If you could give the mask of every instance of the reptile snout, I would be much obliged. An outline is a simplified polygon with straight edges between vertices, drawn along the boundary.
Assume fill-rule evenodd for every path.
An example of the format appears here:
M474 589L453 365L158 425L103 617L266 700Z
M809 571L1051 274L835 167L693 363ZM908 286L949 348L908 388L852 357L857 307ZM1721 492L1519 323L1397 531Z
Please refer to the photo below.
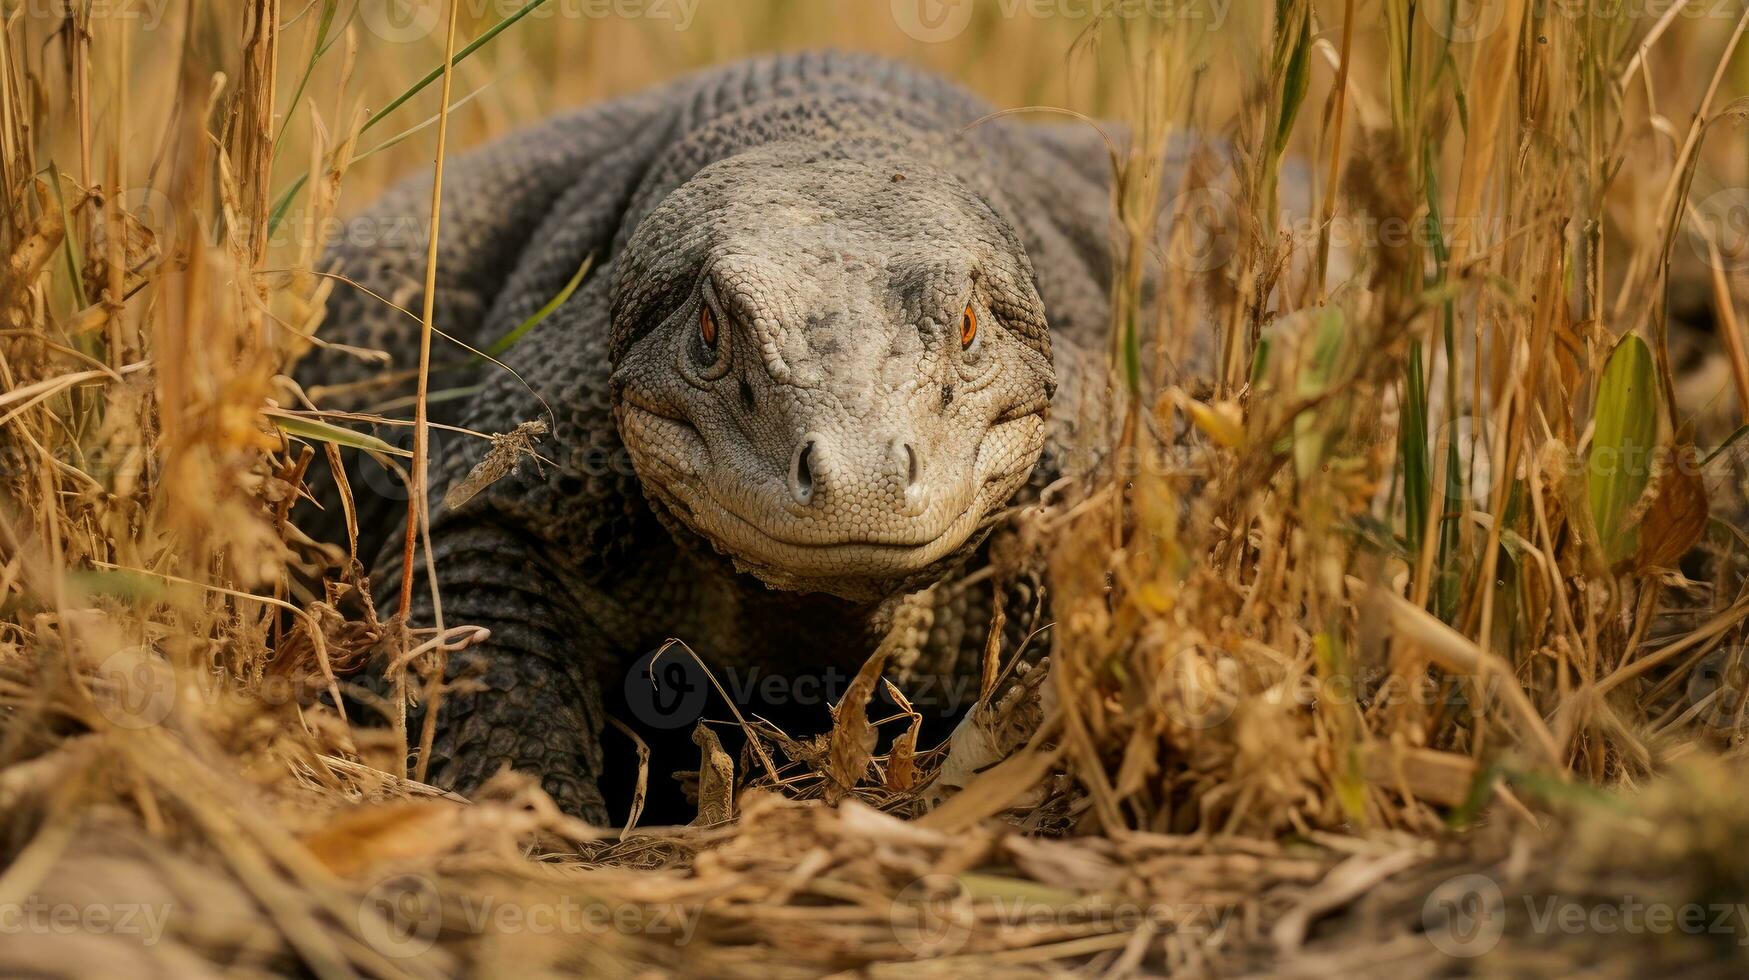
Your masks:
M844 508L853 512L869 509L876 520L881 510L910 518L923 512L928 504L926 487L923 481L923 455L916 439L906 436L869 440L860 447L822 432L810 431L799 440L792 454L787 479L787 490L795 504L812 509Z

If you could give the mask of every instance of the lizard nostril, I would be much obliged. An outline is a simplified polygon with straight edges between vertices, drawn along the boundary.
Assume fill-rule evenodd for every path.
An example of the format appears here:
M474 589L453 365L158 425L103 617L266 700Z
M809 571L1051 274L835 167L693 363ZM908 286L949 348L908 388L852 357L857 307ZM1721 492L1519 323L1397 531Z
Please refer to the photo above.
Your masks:
M815 440L810 437L804 439L797 449L793 458L789 480L792 497L800 504L807 505L812 501L814 490L813 455Z
M915 442L901 438L893 441L891 449L895 466L893 473L903 472L904 479L899 506L900 513L908 517L915 517L927 509L929 494L921 479L924 462Z
M919 456L913 444L908 441L900 441L897 446L898 454L903 458L906 474L906 486L910 487L915 485L918 481L921 465Z

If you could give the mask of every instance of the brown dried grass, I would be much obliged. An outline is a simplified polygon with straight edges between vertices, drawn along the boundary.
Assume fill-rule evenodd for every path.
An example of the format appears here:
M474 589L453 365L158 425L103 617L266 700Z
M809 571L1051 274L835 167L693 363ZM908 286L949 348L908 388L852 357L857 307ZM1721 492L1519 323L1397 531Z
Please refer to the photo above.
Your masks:
M1740 896L1741 648L1745 615L1741 454L1722 451L1692 478L1669 468L1646 473L1631 506L1641 544L1613 563L1589 503L1586 460L1615 338L1635 330L1656 355L1656 387L1637 393L1667 454L1727 443L1749 403L1741 335L1672 336L1669 298L1697 288L1728 331L1739 330L1741 242L1703 237L1698 188L1742 186L1735 24L1559 13L1520 2L1479 42L1446 45L1426 12L1364 2L1241 9L1214 35L1172 20L982 20L955 43L906 50L1012 104L1056 102L1132 120L1112 222L1125 247L1112 349L1119 451L1090 482L1026 518L1023 545L1049 563L1054 587L1049 665L977 710L947 746L866 747L878 660L819 737L752 725L755 765L701 745L701 812L735 814L734 823L619 833L564 818L528 780L506 776L470 803L421 785L400 767L415 733L354 728L322 699L379 644L409 650L413 682L472 631L408 631L357 606L353 578L294 526L302 476L343 434L315 426L281 371L313 341L330 280L315 273L324 221L418 159L420 138L354 165L365 115L443 59L441 50L389 44L350 21L301 87L323 8L252 3L179 6L151 29L75 3L67 16L10 7L0 31L0 446L0 902L169 908L166 931L150 946L118 929L9 936L0 953L5 971L430 975L579 971L810 975L830 971L1371 969L1451 966L1424 937L1423 898L1459 871L1483 872L1515 893ZM800 39L898 47L886 10L792 8L701 10L701 29L667 38L648 25L560 19L456 65L458 144L658 72ZM1162 148L1187 129L1231 137L1234 166L1191 169L1156 224ZM1300 213L1415 226L1438 204L1450 233L1408 241L1283 227L1275 201ZM1493 963L1569 964L1591 954L1512 932ZM1173 373L1195 330L1214 330L1219 369L1207 387ZM628 918L604 928L536 930L529 915L573 906ZM277 195L299 175L308 182L281 241L266 233ZM1303 201L1282 189L1292 154L1317 162ZM1479 493L1454 480L1484 464L1500 478ZM1009 672L1018 652L993 648L988 679ZM1700 955L1650 945L1609 950L1665 957ZM1193 261L1211 236L1230 260Z

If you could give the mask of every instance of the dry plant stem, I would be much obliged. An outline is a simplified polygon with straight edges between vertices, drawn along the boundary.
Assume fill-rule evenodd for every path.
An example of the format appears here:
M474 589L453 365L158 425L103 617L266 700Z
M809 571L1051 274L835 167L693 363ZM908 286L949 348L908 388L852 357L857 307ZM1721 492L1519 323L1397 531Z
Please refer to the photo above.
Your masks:
M129 125L128 86L113 86L116 97L115 120L115 143L110 149L107 162L108 189L102 214L106 222L106 231L108 283L100 301L105 314L108 340L106 353L111 366L121 364L127 356L124 327L120 315L125 298L126 270L125 250L126 220L121 208L114 198L118 190L127 186L126 158L121 149L129 144ZM121 32L115 38L118 77L128 78L129 62L129 33Z
M1645 302L1637 325L1651 318L1656 328L1656 341L1652 345L1663 383L1666 405L1672 424L1680 415L1675 399L1674 382L1668 355L1667 326L1660 302L1668 276L1670 253L1684 211L1683 204L1693 173L1691 162L1699 150L1702 138L1710 122L1709 112L1749 22L1749 8L1739 19L1716 64L1707 88L1699 104L1656 211L1662 217L1658 236L1664 244L1658 262L1653 265L1645 285Z
M622 842L632 833L641 818L647 794L649 774L650 750L647 743L631 728L619 719L609 716L607 720L613 727L631 740L634 744L638 760L638 769L632 802L624 824L619 833L619 838Z
M90 21L91 13L90 4L69 4L67 32L71 48L71 69L74 75L75 117L78 128L82 190L89 191L94 182L91 112L91 54L92 34ZM92 236L91 208L81 210L81 238L88 243Z
M659 648L652 663L661 658L670 648L679 647L699 666L736 719L738 725L748 737L748 742L771 780L779 780L778 769L758 738L755 731L742 714L736 702L723 687L709 667L689 645L678 638L670 637Z
M1690 0L1676 0L1651 29L1637 47L1634 55L1622 73L1619 84L1620 89L1625 92L1635 74L1643 66L1645 57L1674 20L1679 16Z
M1598 682L1594 694L1599 697L1626 681L1642 674L1684 652L1723 634L1749 617L1749 596L1745 596L1701 627L1678 640L1641 658L1628 662Z
M454 56L459 0L450 0L442 77L435 163L421 325L411 484L401 578L400 615L405 622L411 613L415 546L420 534L429 532L427 496L429 453L428 398L441 214L441 196L454 66ZM413 778L425 782L441 699L447 658L440 650L427 687L427 701L420 738L420 751ZM437 629L442 632L441 614L436 605L437 584L433 578L432 585Z
M1496 656L1478 648L1474 643L1421 608L1393 593L1374 588L1374 593L1384 605L1399 640L1420 648L1442 669L1455 674L1478 676L1485 674L1495 677L1508 708L1517 718L1529 743L1537 749L1551 770L1562 771L1562 754L1559 746L1540 714L1518 683L1509 665Z
M1331 228L1335 214L1340 169L1345 109L1350 65L1354 15L1354 0L1345 0L1343 29L1340 60L1332 94L1333 110L1330 126L1330 148L1326 181L1317 244L1317 305L1322 306L1326 300L1326 284Z
M1736 314L1735 302L1726 273L1726 264L1712 235L1706 234L1706 243L1712 268L1710 280L1715 307L1719 318L1718 331L1724 342L1729 359L1738 402L1740 422L1749 425L1749 353L1745 349L1741 325Z
M94 566L111 570L153 576L167 582L208 591L235 599L254 601L278 608L304 620L308 627L312 646L337 711L344 721L345 715L336 675L333 671L325 639L319 624L308 611L278 597L261 595L200 582L171 574L148 569L126 567L102 560L91 559Z
M244 46L244 77L253 82L242 87L251 97L242 102L233 152L245 196L243 218L248 224L248 252L250 265L258 265L265 257L269 238L265 223L270 202L269 189L273 157L273 124L279 44L278 29L280 6L278 0L257 0L248 15L249 37Z
M1486 181L1493 172L1499 126L1510 82L1517 74L1514 65L1524 13L1524 0L1507 0L1499 27L1484 40L1478 42L1472 59L1470 76L1472 108L1453 216L1457 223L1451 243L1449 264L1454 270L1463 267L1476 243L1473 237Z

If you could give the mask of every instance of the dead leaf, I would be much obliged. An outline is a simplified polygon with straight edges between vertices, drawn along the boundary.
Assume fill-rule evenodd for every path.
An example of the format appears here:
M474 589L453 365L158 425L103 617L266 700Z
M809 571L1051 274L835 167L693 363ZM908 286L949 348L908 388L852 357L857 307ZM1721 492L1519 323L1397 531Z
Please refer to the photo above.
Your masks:
M1652 568L1674 568L1704 533L1709 513L1708 501L1694 447L1685 443L1674 448L1675 463L1664 466L1656 496L1641 522L1635 568L1643 571Z
M0 266L0 295L6 298L0 305L0 327L20 330L29 324L28 302L30 286L59 248L64 235L64 228L59 210L55 208L45 208L29 236L19 243Z
M913 788L916 782L915 750L923 719L900 690L889 681L884 681L890 697L910 718L910 724L907 730L895 739L889 758L885 782L887 788L897 792L904 792Z
M1380 744L1364 752L1362 766L1365 780L1375 786L1393 790L1405 790L1417 799L1440 806L1455 807L1468 800L1479 766L1470 756L1430 749Z
M830 802L836 802L866 776L876 742L876 731L867 718L867 706L887 664L897 650L914 639L919 627L926 630L930 612L919 605L905 604L895 616L895 620L886 637L864 663L840 702L832 708L834 723L830 738L827 797Z
M999 586L993 590L993 613L987 634L985 648L983 653L979 700L980 704L989 704L1000 675L1001 643L1006 623L1006 615L1003 599L1003 589Z
M533 446L537 439L548 431L547 422L538 419L519 423L511 432L491 435L492 446L485 456L477 463L463 480L450 488L442 499L444 507L452 510L458 508L495 482L511 472L523 456L536 457Z
M700 748L700 768L698 774L698 814L693 822L693 826L710 826L729 822L734 817L734 764L715 734L705 723L701 722L695 726L691 740Z
M1063 745L1047 749L1024 749L979 774L960 792L915 821L922 826L951 833L966 829L1005 810L1014 801L1037 787L1062 755Z
M892 644L884 641L867 660L852 682L843 699L833 708L834 724L831 734L828 758L828 774L831 780L828 790L828 800L834 802L860 782L867 772L876 742L876 733L867 716L867 706L892 649Z
M381 863L424 857L449 851L463 842L468 830L462 819L464 808L448 802L412 801L387 805L361 807L340 813L319 830L303 837L303 844L325 866L339 875L350 876Z
M619 835L622 841L635 828L642 814L646 802L651 753L648 744L631 728L618 719L610 716L608 720L616 729L632 740L635 746L638 759L638 769L633 796L626 821Z

